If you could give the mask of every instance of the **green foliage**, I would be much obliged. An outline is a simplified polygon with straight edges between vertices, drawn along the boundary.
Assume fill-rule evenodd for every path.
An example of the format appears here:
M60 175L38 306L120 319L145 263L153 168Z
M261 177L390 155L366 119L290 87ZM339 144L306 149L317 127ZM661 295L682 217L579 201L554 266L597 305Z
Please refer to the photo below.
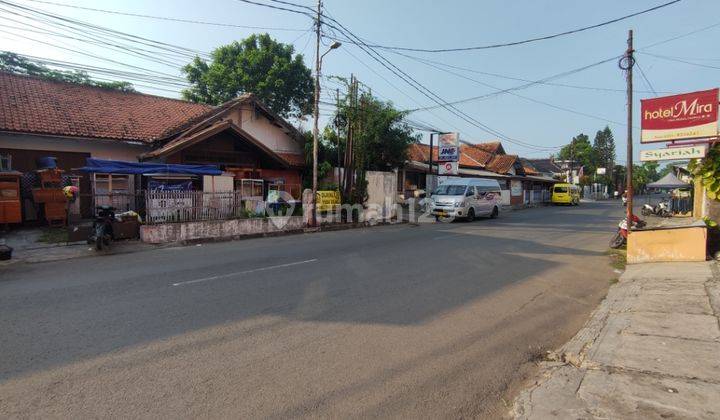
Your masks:
M135 90L131 83L123 81L115 81L109 82L93 80L87 72L78 70L72 71L63 71L52 69L44 65L37 63L31 61L14 53L4 51L0 53L0 71L10 72L16 74L34 76L49 80L65 82L127 92L134 92Z
M608 125L602 130L597 131L596 135L593 142L593 163L596 168L606 168L608 173L613 166L616 157L615 150L614 136Z
M705 158L701 160L693 159L688 163L688 169L696 178L699 178L706 191L706 196L712 200L720 201L720 148L714 145L708 152Z
M335 146L326 139L324 135L318 139L318 182L320 183L323 179L332 174L333 168L337 160L337 155ZM303 133L304 139L304 151L306 164L303 173L303 188L312 188L313 140L312 133L308 131ZM325 129L325 135L329 130ZM321 190L326 188L318 188Z
M574 137L569 144L562 147L557 157L560 160L569 160L574 162L574 168L583 167L585 176L581 178L581 184L587 185L593 182L610 185L617 176L613 171L615 167L614 163L616 158L614 136L610 128L607 125L604 129L597 131L592 143L587 135L581 133ZM596 168L606 168L606 175L596 175Z
M348 120L353 124L353 136L356 170L369 170L386 171L402 166L407 159L407 149L411 144L419 141L419 136L415 135L405 120L407 113L396 109L392 103L381 101L368 92L361 94L354 104L350 97L342 101L336 113L336 127L342 138L347 138ZM341 149L341 156L345 150L345 141L338 139L336 143Z
M182 69L191 85L181 93L184 98L191 101L217 105L230 100L244 93L253 93L271 109L283 117L299 117L310 113L314 91L314 85L310 69L305 66L302 55L295 53L292 45L277 42L267 34L253 34L247 38L215 49L211 54L212 59L209 63L197 57Z
M633 172L632 177L633 181L633 189L636 191L640 191L644 189L647 184L658 180L659 178L658 170L659 164L656 162L645 162L641 165L633 165Z
M718 227L718 223L715 221L707 217L703 217L703 221L704 221L707 227L712 228L716 228Z

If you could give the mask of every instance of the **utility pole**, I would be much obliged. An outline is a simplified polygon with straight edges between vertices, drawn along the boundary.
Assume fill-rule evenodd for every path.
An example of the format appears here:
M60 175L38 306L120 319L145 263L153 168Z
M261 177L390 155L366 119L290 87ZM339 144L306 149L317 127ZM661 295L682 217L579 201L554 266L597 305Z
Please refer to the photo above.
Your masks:
M336 120L335 127L336 125L336 136L337 146L336 144L337 152L337 186L338 190L341 189L340 162L340 129L338 125ZM336 91L336 114L340 110L339 87Z
M433 153L432 155L433 149L433 135L436 133L431 132L430 135L429 163L428 172L430 174L432 174L433 158Z
M627 155L626 184L627 206L626 213L628 229L628 234L630 234L632 224L633 204L633 191L632 182L633 160L633 142L632 138L633 130L633 72L632 70L634 65L633 30L629 30L626 53L624 58L626 61L625 68L627 72L626 76L627 84Z
M310 207L311 211L311 222L313 227L317 227L317 216L316 212L318 179L317 178L318 152L319 120L320 77L321 65L320 47L321 25L321 14L322 0L317 0L317 7L316 30L316 58L314 100L314 108L313 112L314 116L313 137L313 163L312 186L312 203Z

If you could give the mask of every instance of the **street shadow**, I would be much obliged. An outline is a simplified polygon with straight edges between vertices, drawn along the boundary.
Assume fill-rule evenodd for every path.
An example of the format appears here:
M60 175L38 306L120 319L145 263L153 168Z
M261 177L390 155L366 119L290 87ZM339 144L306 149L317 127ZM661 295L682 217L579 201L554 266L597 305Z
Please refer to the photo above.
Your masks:
M557 246L539 236L520 239L482 233L481 222L467 232L442 241L430 239L447 233L444 226L415 229L404 227L395 227L246 241L170 251L163 250L30 266L15 271L16 280L0 282L0 355L0 380L96 357L110 352L215 326L270 315L289 320L321 322L400 325L421 325L477 299L561 266L573 257L601 257L603 251L591 251L578 246ZM313 261L292 267L259 271L174 287L173 283L234 273L296 261ZM192 343L195 348L251 336L258 330L249 329L235 334ZM608 225L604 215L576 227L576 232L594 232L599 223ZM559 230L565 223L552 219L542 226ZM491 221L497 226L513 223L509 221Z

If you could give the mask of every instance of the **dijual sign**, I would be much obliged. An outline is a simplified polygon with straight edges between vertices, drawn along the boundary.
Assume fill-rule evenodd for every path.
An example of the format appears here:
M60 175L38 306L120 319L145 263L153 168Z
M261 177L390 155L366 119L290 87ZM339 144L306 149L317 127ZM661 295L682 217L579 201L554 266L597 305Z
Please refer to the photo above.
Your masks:
M650 99L641 100L641 143L660 142L718 136L718 112L719 90L716 88L709 90Z

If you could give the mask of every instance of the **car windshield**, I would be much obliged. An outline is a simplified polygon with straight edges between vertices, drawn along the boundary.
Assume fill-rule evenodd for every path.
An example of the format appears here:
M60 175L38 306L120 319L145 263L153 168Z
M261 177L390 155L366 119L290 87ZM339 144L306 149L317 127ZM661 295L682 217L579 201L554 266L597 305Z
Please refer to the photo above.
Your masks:
M447 184L438 186L434 192L435 195L462 195L465 193L466 187L465 185L460 185Z
M554 192L559 193L567 193L568 191L567 187L555 187Z

